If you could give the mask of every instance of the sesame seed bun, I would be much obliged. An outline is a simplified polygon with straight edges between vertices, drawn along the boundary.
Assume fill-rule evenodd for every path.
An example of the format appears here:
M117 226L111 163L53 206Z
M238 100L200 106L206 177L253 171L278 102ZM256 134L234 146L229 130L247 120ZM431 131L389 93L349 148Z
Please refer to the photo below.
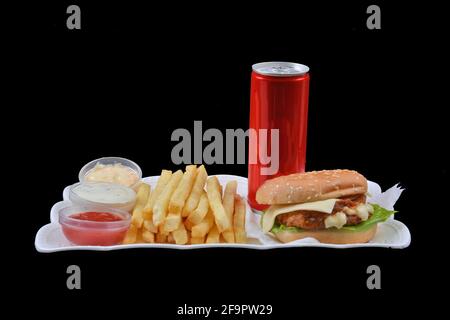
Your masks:
M365 177L357 172L352 170L324 170L322 171L315 171L303 173L299 173L283 176L268 180L259 188L256 194L256 200L259 204L268 205L290 204L311 202L362 194L367 193L367 181Z
M276 233L275 236L280 241L285 243L309 237L316 238L320 243L341 244L365 243L371 240L375 236L377 229L377 224L375 224L370 228L363 231L349 231L329 229L311 231L305 230L301 232L297 232L283 231Z

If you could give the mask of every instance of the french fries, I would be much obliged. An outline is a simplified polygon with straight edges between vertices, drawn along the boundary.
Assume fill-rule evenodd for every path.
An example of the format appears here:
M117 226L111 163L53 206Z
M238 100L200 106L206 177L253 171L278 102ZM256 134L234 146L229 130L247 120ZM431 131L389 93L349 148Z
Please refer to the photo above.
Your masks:
M190 245L191 244L203 244L204 242L204 237L191 237Z
M172 171L166 170L162 170L161 174L156 186L148 199L148 201L144 208L143 213L144 220L152 220L153 207L155 203L157 198L161 193L162 192L169 181L172 175Z
M143 243L145 242L143 238L142 233L140 229L138 229L137 232L136 236L136 240L135 243Z
M233 223L235 235L236 242L239 243L245 243L247 242L247 238L245 228L246 205L244 201L240 196L236 196L235 199L235 211Z
M165 218L166 218L169 202L172 195L183 175L182 171L179 170L173 174L164 189L158 197L155 202L153 209L153 224L157 227L163 223Z
M194 224L187 219L183 221L185 222L183 223L186 229L190 231L191 231L191 230L194 225Z
M143 224L143 228L148 231L153 233L157 233L158 232L158 228L154 225L152 219L150 220L144 220Z
M167 242L173 244L175 244L175 240L172 234L169 234L167 237Z
M235 205L235 199L237 187L237 181L231 181L226 184L223 200L223 205L228 218L231 223L233 220L233 216ZM231 243L235 243L235 238L233 230L233 225L234 224L230 223L231 225L229 229L223 231L222 235L226 242Z
M214 224L214 218L213 214L210 210L204 220L198 224L193 226L191 230L191 236L197 238L205 237Z
M231 223L226 213L222 203L221 187L217 177L213 176L207 180L207 195L209 202L211 208L214 214L216 224L218 228L219 232L223 232L231 227Z
M174 231L171 234L176 244L184 244L188 243L188 234L183 223L180 223L179 228Z
M155 235L154 233L147 230L142 230L142 238L144 242L149 243L154 243L155 241Z
M218 230L216 225L214 225L209 232L207 236L206 243L219 243L220 241L220 234Z
M138 229L135 225L131 224L130 225L130 226L123 241L123 244L130 244L135 243L137 239L137 235Z
M166 218L163 224L162 223L163 228L163 232L167 234L177 229L181 223L181 215L179 214L169 213Z
M164 222L164 232L168 233L177 230L181 222L181 212L183 208L185 202L191 191L194 181L196 173L196 165L191 165L186 167L186 171L183 176L178 186L177 186L170 199L168 210L168 214Z
M169 205L169 212L175 214L181 214L184 205L191 192L195 179L197 168L196 170L196 165L191 165L186 167L186 172L185 172L181 181L173 193Z
M135 206L132 212L132 216L131 223L137 227L138 229L141 228L144 220L143 215L143 210L148 200L149 194L151 190L150 186L149 185L145 183L141 183L138 188Z
M160 232L158 232L155 237L155 242L158 243L166 243L167 241L167 237L168 237L167 235Z
M182 211L182 217L188 217L197 207L199 203L201 196L204 192L204 186L207 179L207 173L203 164L197 169L197 173L195 181L190 194L186 201Z
M133 209L130 226L123 241L124 244L139 243L167 243L183 245L188 244L219 243L245 243L247 239L245 231L245 222L246 206L245 202L237 193L237 181L231 181L222 186L219 182L218 177L208 177L205 166L187 165L184 173L180 170L174 172L167 170L162 170L160 176L153 189L147 183L141 183L137 190L136 203ZM222 199L222 187L224 190Z
M205 191L204 193L204 190L200 198L197 208L188 216L187 221L188 222L192 225L194 225L200 223L204 218L208 212L209 207L209 203L208 198Z

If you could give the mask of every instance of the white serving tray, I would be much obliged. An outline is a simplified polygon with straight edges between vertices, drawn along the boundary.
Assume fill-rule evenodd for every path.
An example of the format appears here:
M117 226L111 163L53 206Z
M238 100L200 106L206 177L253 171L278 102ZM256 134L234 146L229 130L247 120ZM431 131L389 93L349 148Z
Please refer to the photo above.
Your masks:
M288 243L281 243L269 236L262 233L259 227L259 215L254 213L247 204L246 227L249 240L247 244L233 244L227 243L184 245L153 243L147 243L116 245L112 246L80 246L71 244L63 235L61 227L58 222L58 213L59 209L70 204L68 197L68 193L69 187L65 187L63 194L63 200L55 204L50 211L50 223L40 228L36 235L35 244L37 251L46 253L62 251L80 250L106 251L133 248L155 248L178 249L182 250L208 248L240 248L264 250L269 249L297 247L316 247L339 248L374 247L396 248L399 249L408 247L411 240L411 236L408 228L401 222L394 219L390 219L378 225L378 229L374 239L367 243L339 245L321 243L314 239L310 238L295 241ZM246 199L247 197L247 178L230 175L216 175L223 186L230 180L237 180L238 184L237 193ZM377 184L369 181L369 193L382 197L381 189ZM142 179L149 184L155 186L159 176L153 176Z

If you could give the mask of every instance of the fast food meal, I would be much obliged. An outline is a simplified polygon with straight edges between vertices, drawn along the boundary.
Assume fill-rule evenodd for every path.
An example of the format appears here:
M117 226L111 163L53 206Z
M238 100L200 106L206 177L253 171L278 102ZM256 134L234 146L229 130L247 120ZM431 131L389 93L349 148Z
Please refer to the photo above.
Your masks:
M179 170L175 172L163 169L154 188L141 180L141 172L138 166L133 162L123 158L109 157L95 160L84 166L80 173L80 181L69 188L69 199L74 205L60 210L59 220L66 238L74 244L85 245L105 245L146 243L194 244L245 241L245 204L236 192L237 186L236 180L230 182L225 186L225 192L222 199L222 187L216 177L209 177L204 166L188 165L185 172Z
M373 239L379 222L383 222L395 213L367 200L368 182L364 176L353 170L327 170L293 174L268 180L256 191L256 201L267 208L263 214L253 213L248 217L249 225L246 230L247 199L244 194L239 195L237 191L242 189L243 180L219 180L217 176L208 176L205 166L187 165L184 171L162 170L160 176L139 180L131 186L118 182L88 181L85 174L80 174L80 182L69 187L65 196L72 204L58 209L62 234L73 244L93 246L111 246L119 244L160 243L182 245L209 244L213 243L250 244L258 242L262 245L296 240L311 237L323 243L340 244L364 243ZM116 163L94 160L89 170L82 169L88 173L99 164L119 167ZM126 159L122 159L119 166L125 166ZM263 236L265 232L273 237Z
M375 204L366 204L366 197L368 186L366 178L357 172L350 170L323 170L282 176L266 181L258 190L256 194L256 200L259 204L271 206L263 213L261 221L263 231L273 235L282 242L288 242L309 237L316 238L319 242L338 244L361 243L370 241L375 235L378 223L384 221L396 211L389 211Z

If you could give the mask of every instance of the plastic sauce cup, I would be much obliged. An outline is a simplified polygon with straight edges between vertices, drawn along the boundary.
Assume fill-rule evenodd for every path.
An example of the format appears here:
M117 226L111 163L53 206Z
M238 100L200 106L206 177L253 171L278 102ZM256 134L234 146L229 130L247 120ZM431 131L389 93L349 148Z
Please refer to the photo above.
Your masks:
M141 181L142 177L142 170L135 162L125 158L117 157L103 157L94 160L90 162L83 166L79 173L79 182L87 182L86 177L95 169L97 165L112 166L119 164L129 169L136 174L137 181L134 184L127 186L136 190ZM103 180L98 182L113 182L111 181ZM92 180L88 182L93 182Z
M59 222L62 226L62 230L66 238L72 243L77 245L98 246L108 246L122 243L130 225L131 215L127 212L122 210L100 206L81 205L72 205L59 210Z
M112 183L100 182L87 182L85 183L77 183L71 186L69 192L69 198L72 203L79 205L94 205L119 209L130 212L134 207L136 199L136 192L131 188L121 185Z

